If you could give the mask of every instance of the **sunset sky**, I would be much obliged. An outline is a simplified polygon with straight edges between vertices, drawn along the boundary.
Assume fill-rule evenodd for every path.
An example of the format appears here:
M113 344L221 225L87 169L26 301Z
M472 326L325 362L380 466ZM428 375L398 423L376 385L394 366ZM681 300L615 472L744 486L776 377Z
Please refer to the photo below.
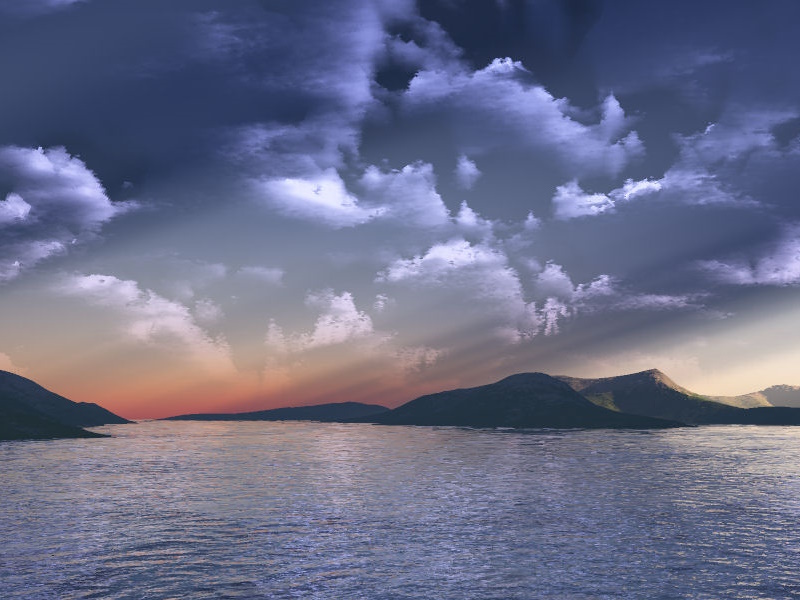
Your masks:
M594 377L658 367L682 385L700 393L737 395L780 383L800 385L800 35L800 3L795 0L326 0L0 0L0 369L15 371L75 401L94 401L128 418L160 417L189 412L236 411L345 400L397 405L425 392L482 384L521 370Z

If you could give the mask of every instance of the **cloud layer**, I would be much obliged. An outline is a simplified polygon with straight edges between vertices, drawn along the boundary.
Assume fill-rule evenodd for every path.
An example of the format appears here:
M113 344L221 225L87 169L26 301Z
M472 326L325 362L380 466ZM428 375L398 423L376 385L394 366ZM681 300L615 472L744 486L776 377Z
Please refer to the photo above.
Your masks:
M468 12L449 2L333 0L310 9L307 3L116 0L0 2L0 56L5 76L0 125L0 358L31 374L92 373L95 364L118 360L118 373L163 384L176 364L188 381L230 380L228 401L250 408L327 398L399 401L412 393L472 383L520 370L608 369L608 355L637 364L653 356L693 376L719 361L714 351L724 326L746 332L756 313L788 315L800 292L797 191L800 187L800 76L790 59L800 51L794 30L800 8L786 1L762 9L744 1L645 3L559 2L475 3ZM52 356L71 342L87 351L58 372ZM24 339L46 325L58 334L51 341ZM692 347L691 362L679 355Z
M100 182L80 159L69 155L65 149L59 147L47 149L6 146L0 148L0 180L8 191L4 200L0 202L0 227L4 230L0 244L0 281L12 279L21 272L52 256L67 253L70 247L92 239L99 231L102 225L132 207L130 203L116 204L111 202Z

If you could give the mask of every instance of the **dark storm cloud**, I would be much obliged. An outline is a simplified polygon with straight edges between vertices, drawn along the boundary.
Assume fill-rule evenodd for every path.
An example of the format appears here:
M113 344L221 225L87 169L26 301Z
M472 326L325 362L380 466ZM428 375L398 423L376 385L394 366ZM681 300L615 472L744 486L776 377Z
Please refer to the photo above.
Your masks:
M590 81L578 82L574 75L578 70L584 76L583 65L576 63L576 56L587 35L603 12L604 0L512 0L498 1L476 0L420 0L419 9L422 17L439 23L442 27L462 49L465 57L475 69L482 68L496 58L509 57L523 62L546 87L558 95L569 93L573 100L581 100L594 100ZM572 82L567 78L568 73L573 75Z
M371 72L368 57L375 43L370 36L380 36L379 14L372 8L348 2L332 2L311 12L299 4L276 9L272 3L193 1L178 0L174 2L112 0L99 2L83 2L41 17L5 22L0 28L0 73L5 84L0 106L0 142L31 146L63 145L84 158L113 191L125 181L158 180L199 164L207 165L216 155L222 134L232 128L263 122L294 126L310 118L350 119L368 94L368 84L358 80ZM337 24L343 20L359 27L358 36L341 32Z

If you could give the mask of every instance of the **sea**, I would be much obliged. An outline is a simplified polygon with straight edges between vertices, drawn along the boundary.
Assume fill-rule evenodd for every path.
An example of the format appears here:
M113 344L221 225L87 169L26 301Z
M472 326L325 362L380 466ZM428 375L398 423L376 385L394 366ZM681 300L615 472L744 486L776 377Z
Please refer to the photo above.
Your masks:
M0 442L0 599L242 599L275 598L364 599L755 599L800 598L800 427L716 426L644 431L594 430L487 430L298 422L150 422L94 428L112 436L104 439Z

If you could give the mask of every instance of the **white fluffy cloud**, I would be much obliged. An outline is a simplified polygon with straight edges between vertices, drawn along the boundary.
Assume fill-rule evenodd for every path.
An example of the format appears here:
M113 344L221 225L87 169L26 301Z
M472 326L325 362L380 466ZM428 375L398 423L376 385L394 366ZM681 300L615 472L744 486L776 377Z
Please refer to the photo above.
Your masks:
M22 222L26 220L32 208L22 197L15 193L9 193L4 202L0 203L0 226L11 224L15 222Z
M367 208L360 205L358 199L347 191L344 183L336 170L330 168L314 178L283 178L264 181L259 184L268 201L280 212L289 216L322 222L335 228L352 226L364 223L381 214L382 210L378 208Z
M643 154L643 147L636 133L630 130L630 123L614 95L608 96L599 108L600 120L592 125L586 125L572 118L573 109L566 100L553 97L545 88L525 82L528 75L521 63L506 59L496 59L485 68L471 73L454 66L439 70L422 70L413 78L403 99L405 109L409 114L434 112L443 119L452 121L461 146L471 153L480 153L495 148L512 146L543 151L556 158L576 176L615 175L634 158Z
M561 320L583 314L638 310L667 310L696 309L701 307L699 296L655 294L631 292L608 275L601 275L587 283L576 284L561 265L549 261L543 268L537 265L526 294L518 272L510 266L505 253L486 242L473 244L460 237L434 245L427 252L409 259L397 259L378 275L377 282L393 285L398 296L402 288L407 288L437 304L450 307L452 314L444 309L442 318L455 321L474 310L481 316L487 329L514 344L539 334L554 335L558 333Z
M295 369L304 362L304 358L313 354L316 358L312 362L321 360L334 362L355 359L383 364L386 371L394 376L418 372L435 363L444 351L421 345L404 345L398 342L396 334L377 330L370 315L357 307L352 293L345 291L337 293L329 288L306 295L305 306L318 314L310 330L288 333L274 320L270 321L265 341L269 357L268 369ZM381 312L391 302L384 296L378 295L375 308L376 312Z
M259 192L273 208L284 215L337 228L352 227L370 222L387 223L400 227L433 230L456 226L462 230L471 232L491 230L491 222L481 218L464 203L457 217L452 217L436 187L436 177L431 163L417 162L399 169L383 170L375 166L368 166L350 191L336 169L328 169L317 176L309 178L283 178L261 181L256 184Z
M111 275L92 274L65 276L55 287L56 291L64 295L79 298L93 306L111 311L115 314L123 341L157 347L170 351L175 355L199 364L214 374L231 367L229 348L224 340L210 338L197 323L186 306L169 300L150 290L140 288L136 281L119 279ZM196 308L207 317L216 310L212 304L201 305Z
M405 225L425 227L440 227L448 223L450 215L441 197L436 189L436 180L432 165L420 162L408 165L399 170L383 171L374 166L367 168L359 183L371 205L380 206L381 216Z
M601 193L586 193L575 179L557 188L552 200L555 218L564 220L615 212L617 205L662 190L663 181L642 180L636 181L629 179L621 187L613 190L607 194Z
M342 343L352 340L369 338L375 333L372 320L366 313L356 308L352 294L347 291L337 295L331 289L319 293L307 295L306 305L318 309L320 313L311 332L298 337L298 343L301 349L329 346Z
M433 245L427 252L409 259L397 259L377 276L377 282L425 289L433 300L438 293L443 296L442 302L463 302L475 309L479 309L492 326L491 332L514 342L538 334L539 322L534 305L525 302L521 285L516 271L508 265L507 255L485 243L472 244L463 238L455 238L450 241ZM453 306L454 317L463 307ZM457 299L444 299L453 294L457 295Z
M573 180L557 188L553 198L554 216L563 220L587 216L593 216L612 211L614 207L614 202L607 195L598 193L590 194L583 191L577 182Z
M108 220L130 208L131 204L111 202L99 181L80 159L69 155L65 149L60 147L47 149L6 146L0 148L0 177L12 190L0 203L0 281L11 279L24 270L54 255L66 252L69 247L92 238Z
M271 351L281 354L298 354L317 348L322 348L349 343L365 343L370 346L380 345L388 340L390 336L375 331L371 317L365 312L357 309L352 293L345 291L338 295L331 288L306 295L305 306L319 313L310 331L286 335L281 327L274 320L270 322L266 342Z

